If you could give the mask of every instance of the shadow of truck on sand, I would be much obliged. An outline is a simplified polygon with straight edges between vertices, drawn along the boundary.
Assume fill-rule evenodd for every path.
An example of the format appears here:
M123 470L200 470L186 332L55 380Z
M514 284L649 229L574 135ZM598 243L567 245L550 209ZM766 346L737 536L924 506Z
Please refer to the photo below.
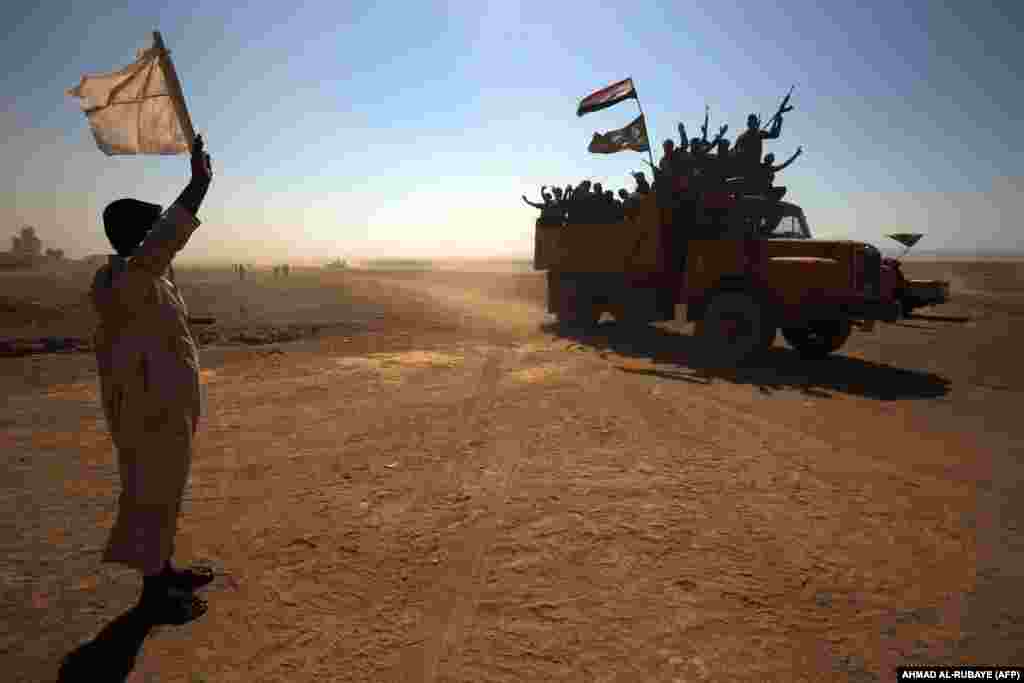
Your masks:
M879 400L926 399L943 397L952 389L950 380L934 373L902 368L843 355L840 351L821 360L807 360L779 341L759 358L742 367L720 368L703 361L699 340L688 334L654 325L627 328L612 322L602 322L597 327L586 330L565 327L555 323L544 323L542 330L599 351L611 352L622 356L649 360L663 367L652 369L619 368L624 372L653 375L667 379L707 384L714 379L755 386L763 392L784 389L793 389L827 399L834 392L858 395Z

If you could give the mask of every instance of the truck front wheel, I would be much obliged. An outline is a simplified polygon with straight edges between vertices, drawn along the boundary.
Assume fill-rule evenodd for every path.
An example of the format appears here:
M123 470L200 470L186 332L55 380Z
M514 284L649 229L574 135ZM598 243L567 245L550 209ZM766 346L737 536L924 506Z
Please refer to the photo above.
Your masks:
M723 292L714 297L710 302L703 318L696 326L696 332L709 359L718 364L727 366L738 365L754 357L772 345L777 329L765 307L752 296L742 292Z
M782 328L782 334L787 343L804 357L810 359L822 358L841 348L849 338L852 330L852 324L848 319L837 320L814 321L806 327L796 328Z

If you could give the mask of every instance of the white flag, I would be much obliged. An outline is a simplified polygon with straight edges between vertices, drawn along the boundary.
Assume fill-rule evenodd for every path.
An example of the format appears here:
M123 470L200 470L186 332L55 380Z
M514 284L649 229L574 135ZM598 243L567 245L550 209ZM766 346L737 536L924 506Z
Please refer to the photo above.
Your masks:
M182 128L166 74L160 63L161 54L170 63L167 51L160 47L155 46L145 50L138 50L136 62L113 73L83 76L78 86L66 91L69 96L81 98L81 107L88 119L95 139L100 149L107 155L150 154L170 155L190 152L191 144ZM184 112L184 101L179 103Z

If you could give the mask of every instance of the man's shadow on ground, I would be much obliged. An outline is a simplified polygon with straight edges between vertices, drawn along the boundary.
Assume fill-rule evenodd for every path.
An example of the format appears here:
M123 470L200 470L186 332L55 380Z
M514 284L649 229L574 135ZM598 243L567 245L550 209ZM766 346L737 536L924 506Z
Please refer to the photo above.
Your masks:
M58 683L120 683L126 680L133 668L146 638L154 627L154 623L137 608L133 607L106 625L94 639L83 644L65 656L59 671Z
M700 384L708 384L715 379L756 386L764 393L786 388L799 390L806 394L826 398L833 392L853 394L881 400L936 398L946 395L950 390L951 381L935 373L901 368L843 355L841 351L819 360L807 360L785 345L780 335L773 346L756 360L736 368L716 367L707 361L696 337L673 329L655 325L628 327L604 320L592 329L576 329L553 323L542 324L542 330L598 350L606 350L622 356L645 359L667 367L652 369L618 368L623 371Z

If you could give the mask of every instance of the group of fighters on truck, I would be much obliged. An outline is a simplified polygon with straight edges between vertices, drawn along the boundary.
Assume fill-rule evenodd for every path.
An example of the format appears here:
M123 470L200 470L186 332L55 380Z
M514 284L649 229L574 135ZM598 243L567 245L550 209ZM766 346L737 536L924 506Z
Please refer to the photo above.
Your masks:
M531 202L524 196L522 201L542 211L538 223L544 225L561 225L569 223L618 223L643 196L653 191L657 193L659 205L674 208L689 207L694 212L684 211L680 217L691 218L696 225L724 228L730 208L739 196L754 196L777 201L785 194L787 188L774 186L775 175L793 163L802 153L801 147L785 162L776 165L774 154L763 155L763 141L780 137L784 114L791 110L788 93L775 114L764 128L758 115L749 114L746 127L732 146L725 136L729 126L723 125L714 139L708 141L708 119L706 114L701 137L688 138L684 123L678 123L679 143L671 139L664 140L662 159L653 169L654 183L649 183L643 171L633 173L637 188L631 193L621 188L617 193L585 180L575 187L555 188L548 194L546 185L541 188L542 202Z

